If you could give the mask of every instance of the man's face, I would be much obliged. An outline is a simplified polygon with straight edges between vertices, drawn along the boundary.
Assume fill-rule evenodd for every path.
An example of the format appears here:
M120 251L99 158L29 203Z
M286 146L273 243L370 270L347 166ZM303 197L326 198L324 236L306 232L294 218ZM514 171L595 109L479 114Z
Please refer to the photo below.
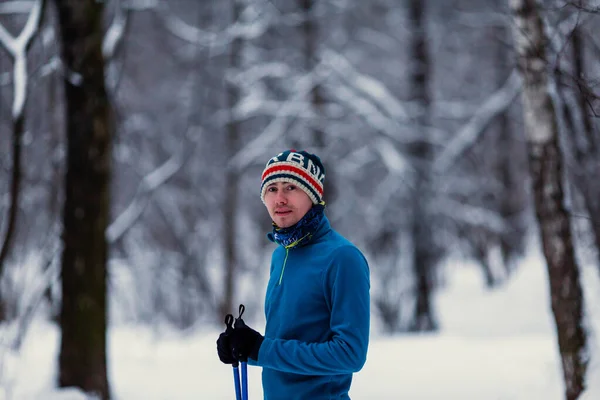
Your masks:
M313 204L308 195L301 189L292 183L288 182L274 182L268 186L264 196L264 201L270 216L277 226L281 228L286 228L295 224L312 208Z

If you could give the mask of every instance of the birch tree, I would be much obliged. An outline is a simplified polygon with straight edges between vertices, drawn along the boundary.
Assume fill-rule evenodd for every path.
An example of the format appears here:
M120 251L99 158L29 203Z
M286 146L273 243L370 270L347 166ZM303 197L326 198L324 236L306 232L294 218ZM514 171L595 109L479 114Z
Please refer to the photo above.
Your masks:
M577 108L580 112L582 141L586 145L576 145L575 153L577 166L575 173L577 179L576 183L582 195L586 209L591 221L591 232L596 249L597 259L597 265L600 272L600 187L597 180L597 173L600 167L600 152L597 135L597 131L594 126L594 111L590 105L590 89L582 77L588 76L586 69L583 30L580 26L576 26L572 36L574 67L573 75L577 80Z
M575 257L569 216L564 204L563 175L563 162L558 140L558 129L557 116L549 91L548 65L545 53L548 40L545 34L539 7L535 0L510 0L511 11L514 22L514 36L518 66L524 83L523 98L524 117L529 157L529 168L532 180L535 210L539 226L543 251L547 264L550 288L551 306L555 321L565 386L565 395L567 400L576 400L585 388L585 376L588 363L587 346L587 337L583 320L583 297L578 266Z
M22 142L25 129L25 110L28 86L27 75L27 51L39 27L44 7L44 0L38 0L33 5L26 23L20 34L16 37L12 37L4 27L0 24L0 43L14 59L13 71L14 97L11 110L12 122L12 163L10 183L10 204L7 210L7 214L4 234L0 243L0 278L2 277L3 269L10 249L15 237L21 188L22 174L21 162L22 156ZM0 303L0 320L3 319L3 308Z
M584 26L587 12L593 15L593 11L585 9L585 1L581 0L571 4L581 13L577 18L575 25L559 36L562 41L555 44L555 52L563 55L559 60L559 68L555 68L557 77L557 93L561 101L560 107L565 125L565 129L571 132L567 139L571 156L570 163L569 175L576 193L580 194L582 206L589 217L589 230L591 237L591 243L596 246L597 265L600 269L600 186L597 182L597 172L600 167L600 151L597 127L594 121L597 114L593 106L598 97L594 92L593 68L588 68L594 65L595 61L588 60L589 56L586 51L586 44L593 43L594 39L587 35ZM570 48L565 51L559 46L565 42ZM590 27L594 21L588 19Z
M55 0L58 10L61 44L61 56L65 71L64 82L66 113L67 157L66 161L65 200L63 208L63 245L61 274L62 292L62 303L60 315L61 339L59 357L58 383L60 387L78 387L105 400L110 398L107 370L106 340L107 330L107 266L108 248L105 233L109 223L110 198L109 194L112 132L109 122L109 103L104 81L104 60L102 51L104 3L88 0Z

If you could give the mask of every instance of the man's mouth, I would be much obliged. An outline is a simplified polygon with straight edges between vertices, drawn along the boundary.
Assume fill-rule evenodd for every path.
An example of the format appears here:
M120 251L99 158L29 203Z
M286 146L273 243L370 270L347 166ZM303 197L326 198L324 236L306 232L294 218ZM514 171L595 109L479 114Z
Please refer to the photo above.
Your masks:
M286 215L292 212L291 210L276 210L275 213L277 215Z

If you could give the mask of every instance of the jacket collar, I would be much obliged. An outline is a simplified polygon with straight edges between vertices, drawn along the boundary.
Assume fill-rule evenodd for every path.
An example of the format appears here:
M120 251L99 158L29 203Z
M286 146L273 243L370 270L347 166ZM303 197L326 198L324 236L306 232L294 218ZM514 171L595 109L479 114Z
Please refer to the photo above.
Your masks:
M316 231L312 236L311 240L305 245L311 245L318 241L324 236L331 230L331 226L329 221L326 215L324 215ZM266 236L271 242L275 242L272 232L268 232Z

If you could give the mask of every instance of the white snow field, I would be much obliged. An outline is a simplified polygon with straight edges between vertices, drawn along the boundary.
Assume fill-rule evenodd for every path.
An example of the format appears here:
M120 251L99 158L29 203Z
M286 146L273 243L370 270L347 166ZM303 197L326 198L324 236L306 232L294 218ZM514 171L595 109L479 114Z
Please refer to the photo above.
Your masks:
M479 270L472 266L454 264L448 274L450 285L435 298L442 329L439 334L383 336L374 327L366 366L355 377L351 392L352 399L413 400L563 400L563 386L547 291L547 274L539 257L528 257L509 283L500 289L489 291L484 289ZM220 363L216 355L215 342L219 332L217 328L186 333L153 333L149 328L120 326L111 328L109 338L109 377L115 400L234 400L233 375L230 367ZM0 400L86 400L86 395L74 389L60 390L55 389L56 359L60 331L46 322L36 322L31 329L21 352L14 354L5 349L0 351ZM584 272L591 337L592 360L589 371L589 388L581 398L585 400L600 399L600 366L595 337L600 325L598 272L589 267ZM262 399L259 368L249 367L249 399Z

